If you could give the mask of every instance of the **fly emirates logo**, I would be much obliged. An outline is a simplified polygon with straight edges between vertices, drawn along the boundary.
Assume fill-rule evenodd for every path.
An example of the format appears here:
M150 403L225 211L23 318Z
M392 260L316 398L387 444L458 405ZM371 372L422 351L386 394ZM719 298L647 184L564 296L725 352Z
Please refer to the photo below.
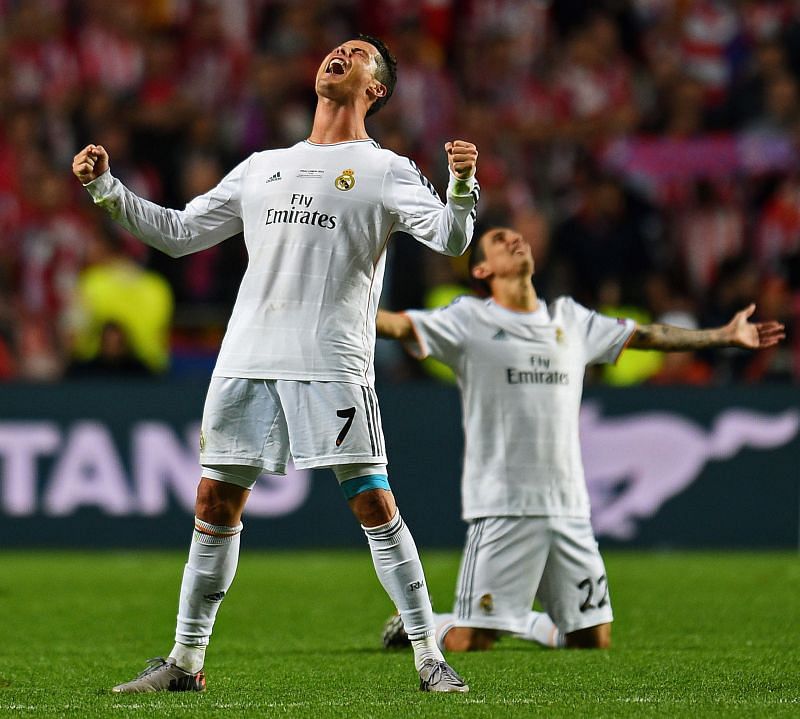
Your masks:
M337 216L321 212L312 208L314 197L298 193L291 195L290 207L281 209L275 208L267 208L264 225L268 226L276 224L290 224L311 225L330 230L336 229L337 221Z
M569 377L568 373L559 371L550 367L550 357L535 355L530 358L531 367L526 369L506 368L505 372L507 383L511 385L539 384L550 385L569 385Z

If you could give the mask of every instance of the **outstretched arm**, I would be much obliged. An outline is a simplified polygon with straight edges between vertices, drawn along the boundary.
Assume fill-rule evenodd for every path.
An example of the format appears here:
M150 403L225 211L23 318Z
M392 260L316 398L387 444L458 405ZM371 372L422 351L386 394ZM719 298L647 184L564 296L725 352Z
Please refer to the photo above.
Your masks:
M239 201L243 171L246 161L235 168L214 188L191 201L184 210L168 209L139 197L111 175L108 152L102 146L91 144L82 149L73 159L73 172L86 188L96 204L108 212L111 218L145 243L164 252L173 257L177 257L208 248L242 231L243 223Z
M755 311L755 303L737 313L727 325L717 328L697 330L690 330L669 325L651 324L638 326L627 346L636 349L649 349L665 351L685 351L724 347L737 347L754 350L773 346L785 337L784 326L778 322L751 323L749 319Z
M413 326L408 316L404 314L379 310L377 314L377 333L380 337L388 339L408 340L414 337Z

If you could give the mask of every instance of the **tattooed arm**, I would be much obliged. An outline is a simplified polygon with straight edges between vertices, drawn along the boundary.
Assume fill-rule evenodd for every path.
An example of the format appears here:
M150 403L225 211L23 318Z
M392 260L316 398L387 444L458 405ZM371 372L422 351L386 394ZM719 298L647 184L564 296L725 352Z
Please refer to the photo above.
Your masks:
M750 323L749 319L755 311L755 304L751 305L737 313L729 323L722 327L710 329L690 330L669 325L651 324L638 326L627 347L638 349L651 349L665 351L684 351L723 347L738 347L748 349L761 349L775 345L785 337L784 326L774 321L759 323Z

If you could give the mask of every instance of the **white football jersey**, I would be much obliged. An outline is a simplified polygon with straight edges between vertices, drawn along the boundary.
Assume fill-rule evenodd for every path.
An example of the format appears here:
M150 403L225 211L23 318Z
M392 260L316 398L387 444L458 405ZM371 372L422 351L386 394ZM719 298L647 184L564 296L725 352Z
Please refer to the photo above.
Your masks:
M256 153L232 170L214 189L190 202L183 211L167 209L137 197L107 172L86 186L96 203L141 240L175 257L208 248L243 230L249 258L213 376L274 379L340 381L372 386L376 313L383 280L387 242L392 232L405 231L439 253L461 255L471 240L479 189L474 179L468 181L464 195L456 195L452 176L445 203L411 160L379 147L373 140L321 145L303 141L291 147Z
M446 308L430 311L408 311L418 337L408 348L419 357L432 356L452 367L457 376L462 399L465 452L462 480L463 519L496 516L559 516L588 518L590 510L579 443L579 413L585 368L589 363L614 362L637 325L631 320L605 317L578 304L570 298L561 297L549 305L540 300L536 312L513 312L492 301L463 296Z

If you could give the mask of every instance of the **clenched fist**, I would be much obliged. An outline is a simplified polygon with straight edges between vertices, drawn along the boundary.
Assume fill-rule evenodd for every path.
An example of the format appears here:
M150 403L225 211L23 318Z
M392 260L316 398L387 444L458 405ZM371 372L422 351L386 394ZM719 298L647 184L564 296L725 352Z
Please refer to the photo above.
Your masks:
M73 172L80 182L85 185L96 179L110 169L108 152L100 145L96 145L90 144L83 149L74 157L72 168Z
M466 141L458 140L445 143L445 150L447 154L449 167L455 176L460 180L465 180L472 176L475 172L478 153L477 149L475 145Z

